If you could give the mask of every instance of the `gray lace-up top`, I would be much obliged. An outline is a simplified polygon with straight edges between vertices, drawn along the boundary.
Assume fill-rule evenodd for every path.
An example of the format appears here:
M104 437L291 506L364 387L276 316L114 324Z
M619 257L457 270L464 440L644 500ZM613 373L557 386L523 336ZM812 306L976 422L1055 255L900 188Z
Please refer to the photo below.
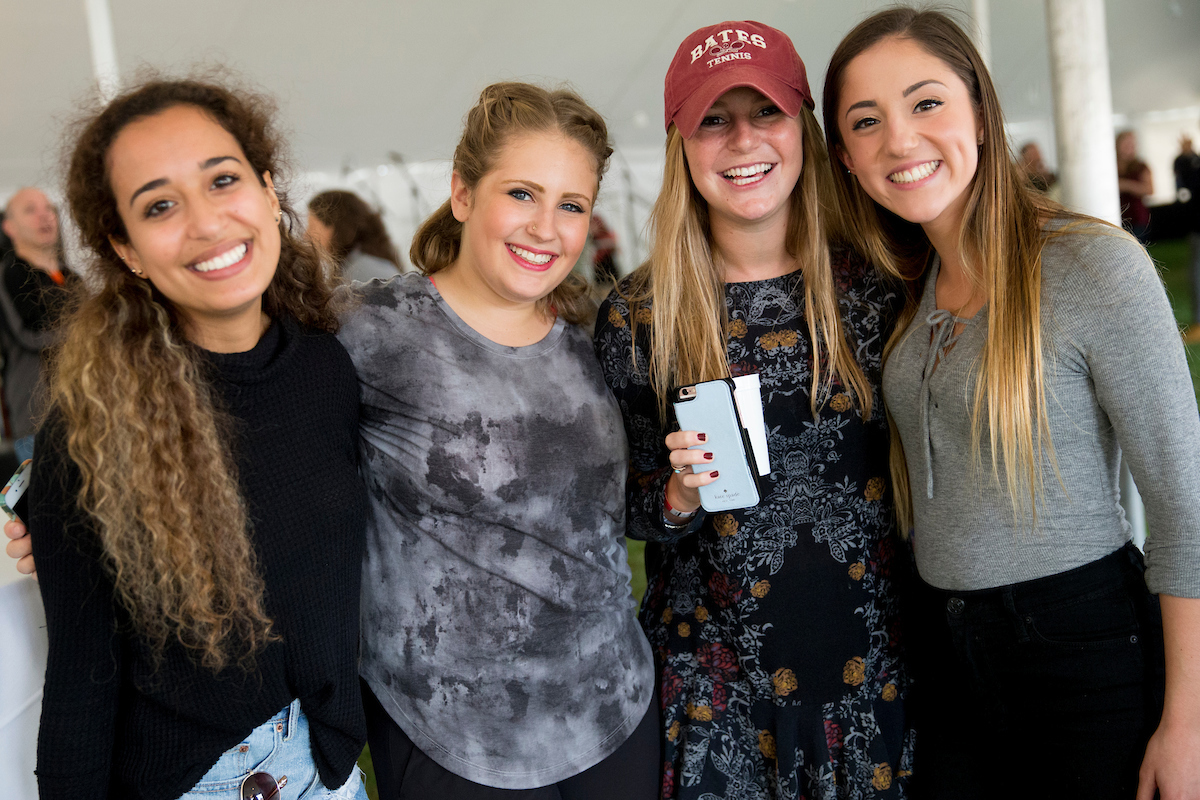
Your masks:
M933 264L915 317L884 366L884 396L903 442L913 496L915 551L921 577L936 587L952 590L989 588L1056 574L1103 557L1131 538L1119 501L1119 462L1123 450L1146 504L1148 581L1151 591L1200 598L1200 419L1181 341L1161 282L1145 251L1127 236L1095 226L1050 240L1043 253L1042 324L1048 422L1061 484L1047 453L1042 458L1043 493L1034 525L1026 514L1016 521L1006 487L993 478L988 439L979 442L980 462L972 460L972 411L976 370L988 329L987 307L967 321L936 308L934 293L939 264ZM956 322L966 323L957 337L952 333Z

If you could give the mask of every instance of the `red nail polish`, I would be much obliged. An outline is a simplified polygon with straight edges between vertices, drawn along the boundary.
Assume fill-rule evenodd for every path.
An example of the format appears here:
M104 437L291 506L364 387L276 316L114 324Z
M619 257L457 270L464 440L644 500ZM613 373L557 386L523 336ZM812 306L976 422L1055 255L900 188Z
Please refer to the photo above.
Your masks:
M698 440L702 442L706 441L707 437L705 433L698 433L697 436Z
M707 460L712 460L713 458L713 453L709 452L705 452L703 457Z
M719 477L719 471L715 470L711 472L710 473L710 477L715 478Z

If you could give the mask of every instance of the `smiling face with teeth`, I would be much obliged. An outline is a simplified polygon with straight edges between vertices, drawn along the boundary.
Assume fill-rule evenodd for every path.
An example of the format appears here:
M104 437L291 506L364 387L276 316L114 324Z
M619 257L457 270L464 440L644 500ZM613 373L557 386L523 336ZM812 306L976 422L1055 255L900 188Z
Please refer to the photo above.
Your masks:
M188 336L203 348L228 350L263 328L262 296L274 277L280 254L280 232L275 219L279 206L269 175L257 176L237 140L209 116L193 106L177 106L128 124L115 138L107 155L109 178L126 234L125 238L110 237L111 244L131 269L138 270L170 301L185 322ZM257 342L256 334L245 349Z
M683 146L693 183L708 204L710 219L738 227L750 225L758 227L787 220L791 196L803 167L803 135L799 117L788 117L771 100L752 88L738 87L723 94L705 114L694 136L684 140Z
M840 139L839 156L871 199L906 220L923 225L933 238L957 237L978 165L982 125L968 87L950 66L909 38L888 37L851 59L843 74L837 112Z
M452 178L451 205L455 217L463 224L459 259L444 271L450 279L463 282L477 301L510 307L531 305L549 295L570 273L586 242L598 181L595 160L581 144L556 132L520 134L504 146L491 171L485 174L472 189L456 173Z

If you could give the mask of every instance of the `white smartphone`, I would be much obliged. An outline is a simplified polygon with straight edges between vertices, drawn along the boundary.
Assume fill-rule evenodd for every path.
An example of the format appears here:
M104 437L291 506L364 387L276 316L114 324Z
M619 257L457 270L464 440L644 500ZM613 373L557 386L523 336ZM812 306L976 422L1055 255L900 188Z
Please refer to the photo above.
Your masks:
M712 483L699 488L702 508L710 512L752 507L758 504L760 495L753 452L734 399L734 384L732 379L721 379L679 387L673 391L673 407L681 429L706 433L706 441L691 448L714 453L711 463L693 466L693 473L717 470L720 476Z
M32 460L28 459L21 464L0 493L0 507L11 520L25 521L27 504L24 497L29 484Z

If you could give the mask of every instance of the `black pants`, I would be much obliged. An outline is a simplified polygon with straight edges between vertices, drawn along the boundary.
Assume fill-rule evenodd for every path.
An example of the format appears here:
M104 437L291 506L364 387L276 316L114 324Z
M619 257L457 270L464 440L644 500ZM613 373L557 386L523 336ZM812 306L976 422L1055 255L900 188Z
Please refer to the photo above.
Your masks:
M534 789L518 790L499 789L478 784L455 775L432 760L419 749L386 712L366 683L362 682L363 700L367 718L368 740L381 800L565 800L657 800L661 783L661 740L659 730L659 703L656 693L641 722L625 742L609 757L579 774L553 785Z
M1062 574L1000 588L969 592L947 592L918 581L908 623L914 684L911 696L917 729L912 797L963 800L978 798L1088 798L1134 798L1145 747L1161 716L1164 681L1162 626L1157 598L1145 589L1143 556L1129 544L1106 557Z

